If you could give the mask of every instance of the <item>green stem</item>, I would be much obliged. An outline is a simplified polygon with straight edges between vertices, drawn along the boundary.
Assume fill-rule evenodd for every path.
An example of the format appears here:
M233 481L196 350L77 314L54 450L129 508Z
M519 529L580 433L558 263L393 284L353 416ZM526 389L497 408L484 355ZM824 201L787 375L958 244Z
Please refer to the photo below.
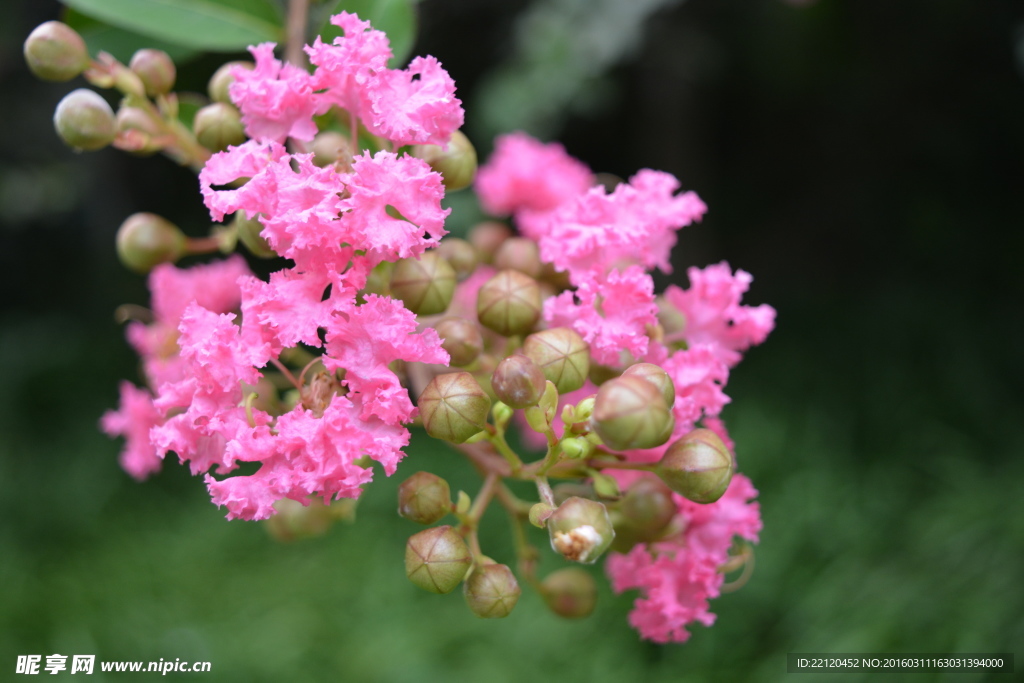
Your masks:
M497 430L493 433L489 433L488 440L509 464L511 468L511 472L512 476L517 476L522 469L523 463L517 454L510 447L504 437L504 434Z
M285 60L296 66L303 67L305 61L303 48L306 38L306 29L308 22L308 14L309 0L290 0L288 7L287 25L286 29L287 39L285 54Z

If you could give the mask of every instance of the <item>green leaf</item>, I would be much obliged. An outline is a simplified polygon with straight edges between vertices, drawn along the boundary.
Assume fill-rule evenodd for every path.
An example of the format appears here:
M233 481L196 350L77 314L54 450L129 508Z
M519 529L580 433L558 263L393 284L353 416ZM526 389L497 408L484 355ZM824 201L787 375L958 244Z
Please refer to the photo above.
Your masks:
M415 42L417 27L417 20L415 8L416 0L341 0L330 10L330 17L344 11L356 14L364 21L370 21L373 28L385 32L389 38L393 55L390 66L395 67L405 66ZM319 33L323 41L328 43L344 33L336 26L331 24L328 17L323 23Z
M66 5L88 16L116 27L185 47L209 51L237 51L250 45L268 41L279 42L283 39L282 21L274 5L268 0L60 0Z
M199 55L200 51L140 35L140 34L110 25L68 8L62 18L66 24L77 31L85 41L90 54L94 56L102 51L110 54L120 61L126 64L137 50L144 48L150 48L162 50L168 54L176 64L181 64Z

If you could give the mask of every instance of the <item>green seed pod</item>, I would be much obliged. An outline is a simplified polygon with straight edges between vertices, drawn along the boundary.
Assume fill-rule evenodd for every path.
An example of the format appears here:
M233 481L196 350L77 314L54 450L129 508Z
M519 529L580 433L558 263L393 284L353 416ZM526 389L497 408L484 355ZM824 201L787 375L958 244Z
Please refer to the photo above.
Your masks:
M277 254L261 234L263 227L262 223L255 217L251 219L246 218L244 211L237 211L234 216L233 223L237 231L239 241L254 255L260 258L275 258Z
M451 366L462 367L473 363L479 356L483 348L483 339L478 324L464 318L454 317L446 317L435 324L434 328L442 340L442 347L449 353Z
M57 106L54 117L56 131L66 144L76 149L92 151L105 147L114 140L116 133L116 120L110 105L96 92L86 89L76 89L64 97Z
M210 99L215 102L232 103L229 93L229 87L234 81L234 77L230 73L234 67L239 67L251 70L256 66L251 62L243 61L234 61L223 64L213 75L208 83L208 92Z
M554 384L561 395L581 388L587 379L589 368L589 345L571 328L560 327L541 331L533 334L526 338L523 348L523 353L534 361L542 370L546 378Z
M473 613L482 618L502 618L508 616L515 607L522 591L513 573L507 565L494 563L475 567L463 586L464 596L467 604Z
M412 148L411 155L427 162L433 170L441 174L447 191L456 191L469 186L475 178L477 167L477 156L474 146L462 132L457 130L452 135L450 142L446 147L435 145L417 145Z
M457 444L463 443L484 428L490 408L490 399L470 373L466 372L457 372L440 375L432 379L419 397L418 404L424 428L430 436Z
M419 258L407 258L396 262L391 279L391 296L401 299L409 310L420 315L431 315L444 312L450 303L453 295L456 282L455 272L449 264L434 251L424 252Z
M661 393L651 382L636 376L623 376L604 383L597 393L592 421L593 429L606 445L613 450L628 450L652 448L663 444L670 438L674 419Z
M176 77L176 69L173 61L167 53L157 49L140 49L132 57L129 64L130 70L136 74L142 82L147 96L151 97L168 93L173 87Z
M653 477L645 477L635 480L612 514L616 535L612 548L618 552L625 553L637 544L656 540L670 523L677 511L670 488L661 480Z
M348 138L340 133L333 131L325 131L316 135L310 148L314 155L313 162L316 167L325 167L331 165L344 158L348 159L351 154Z
M546 379L540 368L526 356L516 354L501 361L492 376L492 388L500 400L513 408L518 409L526 408L537 404L543 394L546 384Z
M158 264L166 262L175 262L185 254L187 239L178 227L158 215L150 213L137 213L128 217L119 228L116 238L116 248L120 261L129 269L139 273L147 273Z
M541 582L541 594L547 605L556 615L570 619L582 618L590 615L594 610L597 599L597 586L592 576L586 571L577 567L567 567L551 573Z
M467 241L459 238L451 237L445 237L438 245L439 254L452 266L456 274L457 280L462 281L469 277L476 269L479 259L476 249Z
M530 239L519 237L510 237L500 244L494 255L493 260L494 266L499 269L515 269L533 278L538 278L543 270L537 243Z
M540 288L536 280L516 270L501 270L478 290L477 309L478 319L482 325L504 336L526 334L533 328L540 316L541 310Z
M612 543L615 533L607 510L603 504L595 501L574 496L565 500L547 521L552 549L570 560L586 564L593 564Z
M26 62L33 74L41 79L51 81L68 81L82 73L89 65L89 56L85 42L77 32L65 24L57 21L48 21L35 28L26 39L23 49Z
M476 225L468 233L469 242L476 248L482 262L491 263L496 252L502 243L512 235L511 229L503 223L495 221L487 221Z
M461 583L472 563L472 555L464 540L451 526L444 525L424 530L410 537L407 543L405 557L406 575L413 583L423 589L434 593L443 594L451 592Z
M727 489L734 471L734 465L732 455L719 436L709 429L697 428L672 444L666 451L655 470L659 477L673 490L694 502L707 504L717 501Z
M211 151L224 151L230 146L236 146L242 144L246 139L239 112L233 105L217 102L200 109L196 113L193 124L194 132L199 143Z
M437 522L451 511L452 505L449 485L445 480L431 473L420 471L407 479L399 486L398 497L399 502L398 513L404 518L421 524L428 525Z
M674 405L675 395L675 388L671 379L665 371L659 366L649 363L638 363L629 367L623 372L623 376L635 376L640 377L650 382L661 392L666 404L670 409Z

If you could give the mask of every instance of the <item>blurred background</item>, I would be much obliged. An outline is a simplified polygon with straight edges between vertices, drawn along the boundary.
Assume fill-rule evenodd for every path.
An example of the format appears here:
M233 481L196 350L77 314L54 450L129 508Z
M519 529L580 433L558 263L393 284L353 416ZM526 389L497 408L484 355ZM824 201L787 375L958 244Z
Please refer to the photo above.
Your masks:
M627 177L643 166L673 172L711 207L704 222L681 231L673 279L685 285L685 267L726 261L756 277L744 303L771 303L778 311L777 330L732 372L725 418L736 441L740 467L758 486L765 525L751 582L711 603L719 621L711 628L695 626L688 644L664 646L641 642L625 620L635 595L602 592L596 615L579 623L559 621L528 591L513 616L498 623L478 622L457 594L439 597L417 591L403 576L402 547L415 527L393 514L397 478L379 477L359 506L357 523L308 541L279 545L256 523L226 522L199 482L173 462L151 481L138 485L116 466L120 445L97 432L98 416L115 405L120 378L138 379L136 361L111 313L122 302L147 303L144 281L117 264L112 241L120 221L135 211L154 211L198 235L209 226L193 174L162 158L139 159L111 150L76 155L62 146L51 128L52 108L74 86L37 82L22 64L21 43L34 26L62 12L53 0L11 0L0 11L0 588L0 670L6 680L18 654L96 654L100 660L210 660L213 673L178 676L224 681L776 680L785 676L787 652L1013 652L1024 640L1024 453L1022 260L1024 256L1024 6L1011 0L635 0L422 0L414 54L435 54L453 75L467 111L467 131L485 159L494 134L518 128L563 144L594 169ZM417 437L402 471L432 469L472 492L477 485L454 456ZM179 69L179 89L199 91L226 55L194 57ZM489 514L497 559L510 562L504 521ZM456 194L453 228L473 221L472 204ZM986 676L917 674L915 680L985 680Z

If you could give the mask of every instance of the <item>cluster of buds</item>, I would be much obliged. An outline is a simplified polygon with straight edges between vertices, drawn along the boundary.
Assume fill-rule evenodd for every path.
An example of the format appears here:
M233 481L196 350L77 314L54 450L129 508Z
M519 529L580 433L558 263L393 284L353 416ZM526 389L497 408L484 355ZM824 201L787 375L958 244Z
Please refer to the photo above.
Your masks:
M708 601L750 552L735 553L734 537L754 543L761 525L755 490L737 471L733 445L720 418L729 370L773 328L774 310L739 304L752 278L723 264L689 270L690 287L656 295L649 269L667 270L676 231L702 217L705 204L668 174L646 169L610 190L561 147L518 134L499 137L492 158L477 171L476 151L459 129L464 116L451 79L434 57L415 58L406 70L391 69L388 38L354 15L344 12L332 19L344 35L305 47L313 70L276 60L272 43L250 48L255 61L226 63L209 80L209 102L188 127L178 119L174 64L162 51L140 50L126 67L104 53L92 60L75 31L54 21L37 28L25 44L25 57L37 75L57 81L83 75L94 86L121 91L117 114L94 90L75 90L57 108L56 131L74 149L93 150L112 145L136 153L162 152L198 171L204 202L217 223L206 237L190 237L162 217L144 213L128 217L117 235L117 251L127 268L149 275L153 311L127 306L128 339L142 357L146 387L122 384L120 408L103 416L103 431L127 438L121 464L138 480L156 472L169 452L203 475L214 503L227 507L228 517L267 521L272 535L285 541L325 532L336 519L352 519L354 502L374 477L374 461L390 476L405 456L411 422L459 450L484 481L474 497L423 470L399 486L398 514L427 528L409 538L404 555L408 579L423 590L445 594L461 585L466 603L476 616L499 619L513 613L524 582L536 590L555 614L576 619L594 611L597 591L592 573L571 564L540 574L542 554L529 537L545 529L553 563L591 565L603 558L614 589L642 591L630 620L643 636L660 642L685 640L689 622L711 623ZM471 185L493 219L475 226L464 239L446 235L443 196ZM507 511L515 531L515 570L485 554L478 523L493 502ZM233 251L240 241L254 258L288 259L267 281L253 275L242 255L182 269L173 264L188 255ZM529 481L537 496L520 497L508 482ZM252 475L234 472L243 461L260 466Z

